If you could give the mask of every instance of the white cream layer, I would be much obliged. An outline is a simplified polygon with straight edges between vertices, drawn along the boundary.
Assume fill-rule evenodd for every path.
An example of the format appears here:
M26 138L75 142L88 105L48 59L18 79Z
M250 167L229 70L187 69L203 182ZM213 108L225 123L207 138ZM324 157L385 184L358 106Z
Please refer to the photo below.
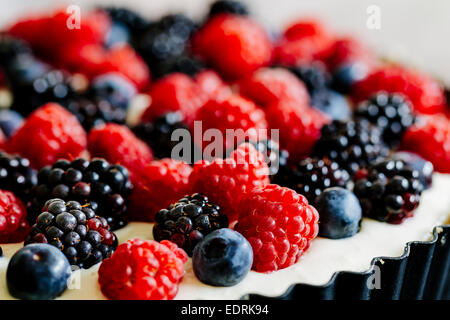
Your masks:
M414 216L400 225L392 225L375 221L370 219L363 219L361 230L356 236L347 239L333 240L322 238L315 239L309 249L302 257L299 262L288 268L267 275L251 271L242 282L232 287L214 287L203 284L197 280L193 272L190 259L186 265L186 274L181 283L176 299L238 299L249 293L255 293L270 296L278 296L285 292L290 285L300 282L315 285L322 285L327 283L335 272L342 271L362 272L368 269L373 257L394 257L402 255L407 242L418 240L430 240L433 227L447 223L450 216L450 175L435 174L432 188L423 193L421 203ZM60 299L106 299L100 291L97 279L98 264L90 269L74 272L79 281L73 283L75 288L66 290ZM130 223L128 226L116 232L120 242L136 237L143 239L152 239L152 223ZM23 244L2 245L4 257L0 259L0 299L12 299L8 292L6 285L6 270L9 259Z

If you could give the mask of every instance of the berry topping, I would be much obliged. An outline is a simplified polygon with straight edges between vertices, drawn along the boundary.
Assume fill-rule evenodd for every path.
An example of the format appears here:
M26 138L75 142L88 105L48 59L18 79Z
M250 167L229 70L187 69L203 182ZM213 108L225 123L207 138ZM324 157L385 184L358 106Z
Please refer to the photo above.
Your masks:
M115 234L110 231L110 227L104 217L97 216L92 206L83 206L78 202L72 200L67 202L60 199L52 199L45 202L42 212L37 218L28 237L25 241L25 245L32 243L47 243L57 248L63 252L71 265L75 265L87 269L105 259L111 256L117 246L117 239Z
M432 183L434 168L431 162L427 161L417 154L405 151L398 151L392 155L392 160L401 160L414 170L417 170L419 173L419 179L422 184L425 188L429 188Z
M143 241L138 239L134 239L121 244L110 258L105 260L101 265L98 272L101 291L107 298L117 300L169 300L174 298L178 291L178 286L185 273L184 266L188 258L185 252L169 241L164 240L160 243L155 241Z
M251 269L253 261L253 254L251 244L239 233L228 228L224 228L219 230L214 231L208 235L196 246L192 259L194 273L199 280L204 283L215 286L232 286L241 282Z
M238 223L235 227L236 231L240 232L251 244L253 251L253 270L260 272L271 272L285 268L297 262L299 258L309 246L311 241L317 236L319 228L318 223L319 216L315 208L310 205L305 197L290 189L274 185L268 185L261 188L256 188L247 193L241 202Z
M213 3L212 4L209 11L209 16L211 17L218 14L225 14L223 13L238 15L248 15L249 13L247 6L243 3L239 1L229 0L218 0Z
M88 95L92 97L99 97L108 101L113 107L118 107L126 110L132 98L136 95L137 91L135 86L126 78L119 73L115 72L111 72L99 76L93 79L90 86Z
M333 187L324 190L315 200L315 206L319 213L320 217L320 221L319 236L334 239L340 239L354 236L355 234L359 232L362 219L362 210L357 197L349 190L339 187Z
M220 207L208 201L208 198L200 194L194 194L182 198L175 203L170 205L167 209L163 209L156 213L155 218L156 223L153 229L153 236L156 241L169 240L173 242L186 251L189 256L192 256L192 252L198 242L202 240L208 234L217 229L228 227L228 220L226 216L220 213Z
M61 251L50 245L46 244L30 244L16 252L9 262L6 275L6 280L9 292L14 297L19 299L34 300L47 300L54 299L62 294L67 288L70 276L72 271L69 263Z
M0 243L17 243L23 241L29 231L29 225L27 221L27 212L23 203L12 193L8 191L0 190Z

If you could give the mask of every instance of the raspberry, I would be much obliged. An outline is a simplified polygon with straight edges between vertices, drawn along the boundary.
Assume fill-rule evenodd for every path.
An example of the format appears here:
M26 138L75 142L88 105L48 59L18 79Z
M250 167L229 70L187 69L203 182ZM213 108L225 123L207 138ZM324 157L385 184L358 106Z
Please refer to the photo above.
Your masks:
M197 111L196 121L201 121L203 131L210 129L217 129L223 134L224 140L224 150L226 151L234 149L234 147L249 137L256 140L259 137L265 138L267 132L260 129L267 129L267 123L265 117L264 112L252 102L237 95L232 95L227 98L219 100L213 98ZM204 148L209 144L197 139L196 143L200 147ZM235 136L227 136L227 129L236 130ZM237 131L241 128L241 132ZM202 138L197 135L197 138Z
M283 35L276 45L274 51L274 59L276 63L286 66L293 66L305 63L309 63L318 58L323 51L328 48L332 40L332 39L327 30L320 24L316 21L308 20L296 22L286 29Z
M229 158L223 159L217 158L210 162L205 160L200 162L195 163L193 172L190 177L189 182L192 191L204 194L223 209L223 213L227 215L231 224L236 219L239 213L238 203L238 199L241 195L255 187L263 186L269 183L269 169L264 160L264 156L254 148L254 146L248 143L244 143L231 153Z
M411 126L404 134L401 144L401 149L415 152L432 163L436 171L444 173L450 173L450 120L442 115L435 115L433 116L419 117L415 125Z
M95 128L89 133L88 142L88 148L92 156L104 158L110 162L120 164L124 166L131 171L137 171L145 167L154 158L151 150L144 142L137 138L129 128L123 125L109 123L103 126Z
M338 68L344 65L359 63L364 64L369 67L374 65L375 59L372 53L356 39L351 37L346 37L344 38L339 38L334 41L333 42L323 55L323 59L327 65L329 70L335 71Z
M72 158L80 156L85 150L87 145L87 138L86 133L78 121L76 117L59 105L54 103L48 103L32 113L25 122L10 139L7 145L7 151L11 153L17 153L29 159L32 166L38 168L54 163L57 159L64 158Z
M206 23L193 37L193 50L202 57L211 65L219 71L225 78L232 79L238 79L250 74L257 69L263 66L268 65L271 60L272 54L272 46L266 33L262 27L247 17L237 15L221 14L210 18Z
M414 211L419 204L421 194L424 188L419 179L419 172L409 167L402 161L389 159L371 165L366 171L357 175L362 177L355 182L354 192L360 202L364 214L372 218L394 224L400 224L407 218L413 216Z
M445 111L445 97L444 90L438 82L425 75L413 70L409 70L403 67L397 66L387 66L372 72L364 79L356 83L354 88L353 97L357 103L368 98L379 91L385 91L389 93L398 93L402 94L410 100L413 106L415 112L423 114L433 114Z
M150 222L154 221L154 216L159 210L167 207L188 193L189 187L188 183L192 168L184 162L167 158L160 160L151 162L137 173L131 176L134 185L134 189L129 198L129 207L127 213L130 219L136 221L146 221Z
M319 216L315 208L309 204L305 197L290 189L271 184L261 188L256 188L249 192L241 202L238 224L235 226L235 230L241 233L251 244L254 256L252 269L258 272L271 272L285 268L297 262L300 257L309 246L311 241L317 236L319 228L318 224Z
M263 68L258 70L251 75L238 82L239 93L244 96L252 100L257 104L263 107L265 107L280 100L289 100L303 105L309 103L309 95L304 84L289 71L281 68Z
M173 299L178 291L178 285L185 273L184 266L188 259L186 253L171 242L165 240L160 243L152 240L144 241L137 239L132 239L120 245L110 259L105 260L101 265L98 272L101 291L107 298L117 300L166 300Z
M320 131L323 126L331 120L323 113L313 108L303 105L303 106L295 104L289 101L280 101L269 106L266 110L266 116L271 130L279 129L280 146L288 151L291 161L295 162L309 155L312 149L314 144L320 136Z
M63 252L71 265L75 265L87 269L105 259L110 257L117 246L117 238L115 234L110 231L110 227L107 222L103 217L96 216L95 212L90 206L83 206L79 203L75 201L70 201L66 202L60 199L50 199L44 205L41 214L37 217L36 222L31 229L30 233L25 241L25 245L33 243L47 243L54 246Z
M158 241L169 240L173 242L186 251L189 256L192 256L193 250L198 243L207 235L215 230L228 227L228 220L226 215L222 214L219 207L215 204L209 201L208 198L200 194L193 194L182 198L175 203L171 204L167 209L161 209L155 216L156 225L154 225L153 232L154 239Z
M0 243L12 243L23 242L29 231L29 225L27 219L27 212L24 205L12 192L0 190Z
M152 99L151 105L145 110L141 118L141 122L151 122L160 116L172 111L180 111L186 120L186 123L190 125L194 119L194 114L203 102L198 86L195 83L189 76L179 73L174 73L162 78L153 84L149 92Z

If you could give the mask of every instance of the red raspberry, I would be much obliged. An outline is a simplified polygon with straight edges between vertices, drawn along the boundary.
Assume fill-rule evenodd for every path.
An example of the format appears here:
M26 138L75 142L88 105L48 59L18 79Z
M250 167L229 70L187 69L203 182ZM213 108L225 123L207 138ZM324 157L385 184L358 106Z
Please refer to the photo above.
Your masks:
M272 46L269 37L260 25L246 17L242 16L222 14L214 17L207 21L205 25L194 35L193 42L193 50L202 57L228 79L238 79L251 73L258 68L269 64L272 56Z
M182 113L185 118L186 123L190 124L193 121L196 110L200 107L203 102L203 98L197 85L189 76L181 73L173 73L164 77L153 84L149 92L152 99L150 106L145 110L141 118L141 122L151 122L160 116L172 111L178 111Z
M281 147L287 150L291 161L297 161L309 155L314 144L320 136L320 131L323 125L327 124L331 120L328 116L316 109L305 105L302 106L288 101L280 101L269 106L266 110L266 117L268 120L270 129L279 129L279 138Z
M384 91L391 93L400 93L405 95L412 102L415 112L425 114L433 114L445 111L446 105L444 90L437 81L421 73L398 66L386 66L374 71L363 80L355 84L353 96L354 100L358 102L365 100L377 92Z
M50 165L59 159L69 159L79 157L86 150L87 142L87 135L75 116L62 107L55 103L48 103L36 110L27 118L25 122L15 133L8 142L6 149L10 153L17 153L24 157L29 159L31 164L35 168L40 168L46 165Z
M174 298L178 291L178 286L185 273L184 266L188 259L186 253L175 244L169 241L165 240L158 242L151 240L145 241L138 239L132 239L118 246L116 250L111 257L103 261L98 272L99 277L98 279L102 293L109 299L116 300L169 300Z
M231 89L221 78L215 71L206 69L201 71L195 75L194 79L206 101L213 98L218 99L225 98L231 94Z
M313 239L317 236L319 228L318 224L319 216L315 208L309 204L305 197L288 188L272 184L261 188L256 188L249 192L241 202L238 224L234 228L239 232L251 243L254 256L252 269L259 272L271 272L285 268L297 262L299 258L307 249Z
M278 68L262 68L238 82L238 87L240 94L252 100L257 104L263 107L265 107L280 100L293 100L291 101L304 105L309 103L309 94L304 84L293 74L286 69Z
M403 137L401 145L402 149L411 151L417 153L432 163L436 171L446 173L450 173L450 120L442 115L433 115L419 118L416 124L408 128Z
M60 48L60 56L57 62L59 67L70 70L72 72L76 72L84 74L90 79L91 79L98 75L103 73L107 59L107 52L103 46L98 44L81 44L76 43Z
M29 225L27 221L27 212L24 204L9 191L0 190L0 243L15 243L24 241L29 231Z
M152 161L153 157L152 151L147 144L137 138L131 130L127 126L111 123L105 125L91 130L88 137L88 149L93 157L97 157L104 158L111 163L117 163L123 165L130 171L136 171L143 168Z
M308 20L303 21L299 21L288 27L281 38L276 45L274 51L274 59L279 64L289 66L294 66L303 63L309 63L319 57L323 51L327 49L331 43L332 38L326 29L316 21Z
M222 133L224 140L224 149L225 151L234 149L236 145L248 138L255 139L267 137L267 132L259 129L267 129L267 122L263 111L259 108L251 101L244 98L238 95L231 95L224 99L214 99L210 100L202 107L197 111L196 121L201 121L202 131L203 132L209 129L217 129ZM198 146L206 147L210 144L207 142L203 143L201 136L194 134ZM235 132L237 143L234 136L226 136L226 129L236 130L240 128L242 132Z
M238 207L238 198L244 193L255 187L263 186L269 183L268 173L269 169L262 154L256 150L252 144L244 143L239 146L236 150L232 152L229 158L223 159L219 158L215 159L211 162L204 160L195 164L190 179L191 190L205 195L213 202L219 205L228 217L231 224L236 219L240 210Z
M193 168L184 162L167 158L160 160L151 162L138 173L131 172L131 179L135 188L129 197L129 205L127 213L130 219L136 221L146 221L150 222L154 221L154 216L159 210L167 207L185 195L189 193L189 177Z

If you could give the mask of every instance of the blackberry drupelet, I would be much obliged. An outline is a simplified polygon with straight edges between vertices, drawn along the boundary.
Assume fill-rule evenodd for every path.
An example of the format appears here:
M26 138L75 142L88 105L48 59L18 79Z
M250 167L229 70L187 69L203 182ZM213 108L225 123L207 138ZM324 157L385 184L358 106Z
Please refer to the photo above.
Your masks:
M67 109L75 115L86 131L90 131L93 127L111 122L119 124L124 124L126 119L126 112L123 108L115 107L106 100L102 98L96 98L90 99L84 98L80 98L69 101L66 103Z
M154 239L158 241L169 240L175 243L186 251L189 256L192 256L193 249L205 236L215 230L228 227L228 218L223 214L221 214L219 206L209 202L207 197L201 194L194 194L184 197L177 202L171 205L166 209L160 210L155 216L155 224L153 230Z
M32 189L33 198L29 212L29 219L30 223L34 223L36 218L46 201L53 198L59 198L66 201L73 200L80 202L84 205L88 203L96 212L100 216L104 217L113 230L123 227L126 223L124 215L126 210L128 194L132 191L132 187L127 169L120 165L112 165L103 159L94 159L90 161L80 158L70 161L64 160L59 160L54 163L52 167L48 166L42 168L38 174L38 185Z
M243 3L239 1L227 0L218 0L213 3L210 8L209 13L209 17L211 17L215 15L225 13L239 15L248 15L249 11L246 5Z
M358 174L359 177L355 183L354 192L358 198L363 210L363 214L377 220L395 224L399 224L405 219L412 216L419 203L421 193L425 189L419 179L419 172L406 165L403 161L397 160L386 160L378 162L366 169L361 170Z
M337 162L341 167L347 170L350 175L354 175L361 167L365 167L374 161L378 160L388 155L389 151L386 145L382 142L381 131L364 119L359 120L341 121L335 120L321 128L321 136L315 144L313 148L312 155L321 158L326 157L333 161Z
M31 167L28 159L15 155L11 155L0 151L0 189L11 191L13 193L18 197L26 204L31 200L31 189L36 186L38 181L36 170Z
M397 94L391 94L380 92L369 99L361 103L355 111L355 117L363 118L378 126L382 132L382 137L385 143L392 147L396 147L400 142L403 134L414 122L415 118L411 110L412 110L411 103L401 95Z
M254 145L256 149L264 155L266 163L269 166L270 178L272 181L278 173L283 171L288 165L289 153L288 151L280 148L279 144L272 140L268 139L269 140L249 141L249 142Z
M291 168L286 167L276 175L273 182L282 186L290 188L303 195L308 199L309 203L314 204L315 199L326 189L332 187L346 187L350 179L348 172L340 167L338 163L332 161L326 158L307 158L298 163L295 167Z
M136 136L148 144L151 148L155 157L162 159L163 158L171 157L172 148L180 142L176 141L171 141L171 137L173 132L178 129L188 130L188 127L184 124L182 115L178 112L170 112L158 118L153 122L142 123L133 128L133 130Z
M116 235L110 231L110 227L104 217L97 216L95 210L91 207L87 205L82 205L76 201L70 201L66 202L60 199L51 199L45 202L42 211L37 218L36 222L33 226L28 237L25 241L25 245L33 243L47 243L56 247L62 251L69 261L70 265L75 265L87 269L105 259L110 257L115 250L118 243Z

